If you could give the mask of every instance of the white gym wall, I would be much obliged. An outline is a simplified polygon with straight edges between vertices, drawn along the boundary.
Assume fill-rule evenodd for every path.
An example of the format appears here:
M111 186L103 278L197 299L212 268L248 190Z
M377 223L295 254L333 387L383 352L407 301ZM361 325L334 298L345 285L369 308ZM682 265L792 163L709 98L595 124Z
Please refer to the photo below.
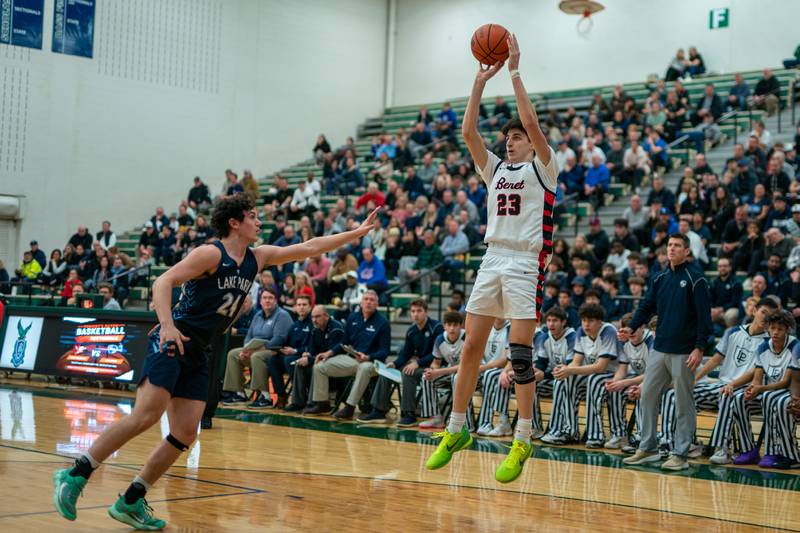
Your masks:
M607 8L594 16L594 28L586 37L579 36L574 28L579 17L567 15L557 9L558 0L399 0L397 14L397 35L394 77L394 105L403 105L439 101L469 94L477 65L470 52L469 43L473 31L486 22L497 22L518 34L521 50L521 71L527 89L531 92L643 81L649 72L664 75L669 61L679 47L697 46L709 69L720 73L780 66L783 58L791 57L800 40L797 22L800 18L800 0L600 0ZM709 30L709 13L712 8L729 8L730 27ZM513 90L506 75L487 84L486 95L511 94Z
M187 192L195 175L203 176L214 195L221 189L224 168L251 169L257 177L309 158L318 134L325 131L332 145L342 144L364 117L379 115L383 106L387 8L384 0L305 0L291 3L278 0L104 0L97 2L93 60L51 53L53 1L45 1L43 51L0 44L0 194L24 195L21 227L14 250L0 250L12 272L31 238L36 238L47 254L55 247L62 247L79 224L86 223L94 234L107 217L117 231L128 230L147 219L157 204L172 212Z

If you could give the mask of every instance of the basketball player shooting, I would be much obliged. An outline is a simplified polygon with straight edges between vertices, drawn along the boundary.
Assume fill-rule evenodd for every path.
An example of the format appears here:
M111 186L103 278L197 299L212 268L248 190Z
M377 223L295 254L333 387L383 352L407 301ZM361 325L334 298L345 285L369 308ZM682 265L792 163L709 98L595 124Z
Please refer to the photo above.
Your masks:
M479 365L495 317L511 319L509 341L519 416L510 453L496 471L496 479L503 483L511 482L521 474L524 463L532 454L531 435L535 386L532 341L539 319L544 275L552 253L553 209L557 179L555 155L540 127L535 110L524 87L518 67L520 54L516 36L508 37L509 70L515 94L519 117L508 121L502 129L506 136L507 160L503 161L487 150L477 127L479 106L485 85L503 66L502 62L478 70L463 120L463 135L475 164L489 191L488 208L488 225L485 239L488 249L482 261L466 310L466 339L456 380L452 413L446 430L436 435L443 439L427 462L427 469L440 469L450 461L454 453L471 445L472 439L466 425L466 410L476 385Z
M263 245L250 248L259 238L261 224L252 200L242 194L224 199L215 207L211 223L219 240L199 247L159 277L153 285L153 299L159 323L150 335L149 346L132 413L111 425L75 463L74 467L56 471L54 475L54 504L59 514L69 520L76 520L76 502L94 470L123 445L158 422L166 410L170 433L153 451L145 464L128 488L107 511L112 518L140 530L161 530L167 522L154 516L144 497L147 491L194 441L206 403L209 384L209 349L215 338L223 334L237 318L255 277L265 267L298 261L336 249L367 234L376 224L377 208L353 231L311 239L303 243L285 247ZM171 308L171 289L183 285L182 297L175 308Z

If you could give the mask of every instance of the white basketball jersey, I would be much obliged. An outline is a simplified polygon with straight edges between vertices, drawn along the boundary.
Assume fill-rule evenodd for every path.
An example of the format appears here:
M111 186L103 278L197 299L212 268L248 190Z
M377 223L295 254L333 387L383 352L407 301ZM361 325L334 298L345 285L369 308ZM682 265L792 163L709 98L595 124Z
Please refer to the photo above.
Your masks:
M543 165L537 155L532 162L510 164L503 161L491 152L487 151L488 159L485 167L480 173L487 186L489 196L487 201L488 219L485 243L517 251L538 254L545 251L545 256L552 254L553 228L553 211L558 181L558 171L554 150L550 148L550 161L548 165Z
M725 357L719 369L719 381L724 384L728 384L742 376L752 368L760 346L764 341L770 339L766 331L756 335L750 335L746 325L741 325L727 330L715 349L720 354Z
M505 358L505 351L508 346L508 339L509 323L507 323L498 330L493 327L489 335L481 363L483 364L487 364L496 359L501 358Z
M763 343L760 348L760 352L756 357L754 366L762 369L764 373L763 380L763 384L768 385L776 383L780 381L791 363L794 346L798 341L795 337L789 336L783 349L780 353L776 353L773 348L773 343L771 339Z
M556 366L563 365L568 365L571 361L573 356L576 337L575 329L567 327L559 339L555 339L550 332L545 329L540 331L534 339L534 344L536 351L536 358L544 358L548 359L548 364L546 372L551 372Z
M645 329L641 344L634 345L630 340L623 345L619 355L619 362L628 364L628 370L627 374L630 376L636 376L643 375L646 369L646 361L654 342L654 335L649 329Z

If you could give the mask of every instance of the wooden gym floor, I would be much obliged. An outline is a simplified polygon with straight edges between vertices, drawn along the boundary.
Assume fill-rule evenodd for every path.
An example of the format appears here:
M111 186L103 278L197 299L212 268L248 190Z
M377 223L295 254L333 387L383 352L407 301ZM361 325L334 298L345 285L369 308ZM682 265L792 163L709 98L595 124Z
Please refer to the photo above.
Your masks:
M520 480L505 487L494 482L493 473L508 443L478 438L472 450L459 453L448 468L431 473L423 468L434 441L422 432L273 414L221 408L213 430L202 432L197 442L150 492L148 500L171 531L465 531L684 531L800 531L800 472L763 471L753 468L715 467L703 460L693 461L690 471L667 475L656 468L623 468L619 454L590 451L577 447L557 448L538 445ZM75 388L65 390L12 378L0 381L0 531L128 531L126 527L107 517L105 508L124 490L153 447L166 433L166 425L156 426L120 450L93 477L80 500L78 519L72 524L54 513L51 474L85 449L108 424L131 411L131 394Z

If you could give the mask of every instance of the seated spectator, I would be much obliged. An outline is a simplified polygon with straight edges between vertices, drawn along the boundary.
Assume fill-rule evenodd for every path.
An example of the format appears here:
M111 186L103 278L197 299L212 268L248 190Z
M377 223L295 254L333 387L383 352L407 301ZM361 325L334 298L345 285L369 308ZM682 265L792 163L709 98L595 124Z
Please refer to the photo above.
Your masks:
M685 71L690 77L694 77L706 73L706 68L702 57L694 46L688 48L688 57Z
M134 272L130 283L135 286L149 286L150 267L155 265L155 261L152 256L152 252L149 248L145 248L140 253L135 265L135 272Z
M735 271L743 270L747 271L748 276L754 275L759 269L764 254L765 240L761 233L759 224L754 218L746 222L744 232L741 236L736 244L735 251L732 256L733 260L733 267ZM734 234L735 225L731 225L727 228L730 233L728 237L723 234L723 238L731 238ZM720 257L732 257L729 255L723 255L724 249L731 249L727 242L723 242L723 250L721 250Z
M312 152L318 164L320 164L323 160L326 155L331 153L331 147L324 134L319 134L317 141L312 150Z
M620 179L634 188L638 190L644 176L650 175L650 162L646 151L639 143L638 133L631 136L629 147L626 150L623 160L624 168L620 174Z
M255 314L244 340L244 347L230 350L227 355L227 364L224 379L223 390L230 393L229 397L223 401L223 405L232 405L246 403L248 399L244 392L244 367L250 367L251 371L250 389L256 393L256 399L247 407L255 409L271 407L272 403L269 393L267 366L266 359L281 349L285 344L293 323L291 317L287 311L278 306L275 291L266 287L261 294L261 310ZM264 341L263 345L256 349L244 348L254 339Z
M301 243L301 238L297 235L294 227L290 225L286 225L283 229L283 235L276 239L272 244L279 247L285 247ZM274 266L271 268L277 281L282 281L284 275L291 273L294 269L294 263L289 263L280 267Z
M201 215L196 218L195 224L195 228L197 236L196 241L199 244L205 243L209 239L213 237L213 230L208 224L204 216Z
M512 117L512 112L510 107L502 96L497 96L495 99L495 103L492 114L491 116L479 122L479 128L491 131L501 129Z
M40 267L44 270L47 264L47 258L44 252L40 249L38 245L38 241L32 240L30 243L30 250L34 259L39 263Z
M176 243L177 243L173 228L169 225L164 225L159 236L159 245L156 249L155 256L157 263L163 263L168 266L172 266L175 262Z
M358 268L358 282L365 285L369 289L379 294L386 290L388 285L385 268L382 261L376 257L371 247L367 247L362 250L363 256L363 260Z
M649 232L647 228L648 220L648 212L642 206L641 198L637 193L631 196L630 205L624 209L622 218L627 221L629 230L633 232L639 243L644 244L649 243Z
M83 246L84 250L90 249L92 245L93 239L86 226L80 225L76 233L71 236L68 242L76 249L79 244Z
M55 249L51 253L50 260L40 275L40 281L44 284L51 286L51 287L60 285L66 280L67 274L67 265L66 261L62 260L61 250Z
M425 188L423 183L416 172L416 168L412 165L405 168L405 180L403 183L403 190L412 202L416 200L421 195L425 195Z
M623 248L630 251L640 251L640 246L637 237L630 231L628 218L619 218L614 220L614 239L619 241L623 244ZM641 210L640 204L639 209Z
M773 156L769 161L766 174L760 179L760 183L764 185L765 190L765 194L770 196L776 193L783 195L789 193L790 182L789 177L782 171L782 161L777 157Z
M753 122L753 129L750 133L750 137L755 137L757 140L759 148L766 153L768 153L772 146L772 135L766 128L764 122L761 120L757 120Z
M80 284L82 285L82 281L80 279L79 274L77 269L68 269L67 279L64 284L64 286L60 294L65 299L71 298L73 294L73 289L75 285Z
M615 239L611 245L611 252L607 258L607 262L613 266L616 273L621 273L626 269L628 262L628 258L631 252L632 251L626 249L622 241Z
M152 222L149 221L144 224L144 230L140 236L138 247L138 251L141 256L145 249L155 250L160 247L160 237Z
M791 218L790 210L787 206L787 197L781 196L779 191L774 194L772 207L769 211L763 227L766 229L774 227L779 229L783 232L788 233L783 229Z
M251 171L247 169L243 171L243 177L241 181L241 185L244 193L245 194L252 198L255 203L258 203L260 196L260 192L258 183L253 176Z
M178 233L185 233L189 231L194 224L194 220L193 216L189 213L189 209L187 205L180 204L177 218L178 228Z
M98 285L98 290L99 294L103 296L103 310L120 310L122 309L119 303L113 296L113 286L108 283L103 282Z
M683 122L686 118L687 110L686 106L678 98L677 94L674 90L668 92L664 112L666 119L664 123L664 131L665 137L671 141L675 140L677 137L676 133L682 129Z
M747 107L747 103L750 93L750 88L747 82L745 81L740 73L735 73L735 83L730 87L727 103L727 110L745 110Z
M413 268L405 270L401 269L399 275L401 283L405 283L417 276L422 275L419 281L420 285L420 290L422 294L430 294L431 282L439 280L439 274L433 269L442 263L444 259L440 247L436 244L434 234L432 230L426 230L423 237L423 244L418 253Z
M645 141L644 146L645 150L648 154L651 162L651 168L659 168L666 169L668 166L668 148L666 143L657 130L652 129Z
M108 256L103 256L98 258L98 267L94 271L92 275L92 279L87 281L85 284L89 289L98 288L101 283L108 283L113 275L111 272L111 265Z
M329 301L329 285L327 276L332 264L330 260L325 256L317 255L309 258L306 263L304 269L310 280L312 287L320 302L325 302Z
M368 173L368 178L380 182L384 182L391 178L394 171L394 164L386 152L381 152L377 159L374 163L372 168Z
M416 299L410 305L410 313L413 323L407 330L404 342L395 361L388 363L387 367L402 370L402 378L400 395L401 403L401 418L398 422L398 427L411 427L417 425L417 387L421 384L425 371L433 360L434 341L443 333L443 327L439 322L428 317L428 303L423 299ZM358 421L364 423L385 423L387 414L391 406L390 396L392 391L392 382L385 377L379 377L370 402L373 410L358 417Z
M688 67L688 63L686 59L684 50L682 48L677 50L675 57L670 61L664 79L668 82L674 81L683 76Z
M306 296L309 300L309 306L306 313L308 313L313 305L316 305L316 299L314 291L308 276L305 272L300 271L295 273L295 286L294 290L295 304L296 307L296 299L301 296Z
M18 283L22 285L21 289L27 294L30 289L28 286L34 284L42 271L42 269L38 261L33 258L33 254L29 251L24 251L22 262L21 261L19 268L15 270L16 277L11 279L11 283Z
M667 116L659 101L655 101L650 105L650 110L645 117L645 125L657 130L663 133L665 129L665 124L667 120Z
M289 205L289 218L294 220L298 219L302 216L312 213L320 208L320 198L318 192L313 189L304 181L300 181L297 188L294 192Z
M373 202L376 207L383 207L386 201L386 197L379 189L378 183L374 182L370 182L365 193L357 199L355 206L356 211L361 211L366 207L369 202Z
M84 286L82 282L79 281L73 285L71 289L71 296L67 297L66 300L65 305L70 306L79 306L79 299L80 295L85 294L85 290Z
M766 110L768 117L774 115L778 110L780 102L780 85L778 81L774 76L770 68L765 68L763 72L763 77L757 82L752 99L752 104L755 108Z
M415 160L418 159L426 149L428 149L433 142L433 138L429 130L428 130L423 122L417 122L409 137L409 141L408 145Z
M129 294L129 275L124 275L127 269L124 265L121 256L115 256L112 262L112 266L110 270L113 293L116 298L123 306Z
M462 328L463 322L463 317L459 312L449 311L443 316L444 330L434 341L432 353L433 357L429 367L422 372L422 417L429 419L419 424L421 429L436 429L444 427L444 421L439 406L436 388L453 388L453 380L458 370L464 343L465 332ZM472 429L473 422L471 417L467 417L467 425Z
M767 282L766 295L774 295L779 298L783 307L786 308L791 294L791 281L784 267L784 259L777 253L772 253L767 257L766 270L762 274Z
M154 215L149 220L158 233L160 232L164 226L168 226L170 223L169 217L165 213L163 207L157 207Z
M348 420L354 417L356 407L359 403L371 379L377 375L374 361L384 361L388 355L390 346L391 330L389 323L377 310L378 304L378 294L369 289L362 297L360 310L353 312L346 321L344 337L341 344L342 350L351 349L354 355L340 351L335 353L331 351L318 356L313 369L313 392L312 396L313 406L304 410L304 414L328 414L331 409L329 397L329 377L356 377L343 407L333 415L339 420Z
M267 364L273 389L277 397L275 408L282 409L286 407L288 402L288 397L283 375L288 372L290 381L292 381L296 363L304 354L308 354L309 345L311 338L313 326L310 314L312 307L310 298L305 294L298 294L295 301L294 311L296 316L284 346L268 359Z
M443 240L440 248L444 259L444 266L448 273L448 278L452 286L457 283L460 276L460 271L464 266L463 255L467 253L469 249L469 241L464 232L460 229L458 221L452 218L448 220L446 225L447 233Z
M314 327L309 338L306 350L297 360L291 377L292 387L290 404L283 410L287 412L299 412L303 410L309 405L308 397L314 363L329 358L339 352L344 333L343 325L335 320L331 319L325 307L317 304L311 311L311 319Z
M584 178L585 170L583 166L576 164L575 156L568 156L563 169L559 174L558 181L560 186L566 195L578 194L584 192Z
M480 223L480 218L477 206L469 199L466 191L462 189L459 189L456 195L456 201L452 213L454 217L458 218L461 211L467 211L469 222L476 224Z
M608 169L597 154L591 156L592 166L587 169L584 181L583 190L581 195L581 199L591 202L595 209L604 204L604 196L608 189L610 182L610 174Z
M289 272L285 273L279 288L278 295L279 293L278 300L280 306L292 308L295 304L295 300L296 280L294 272Z
M675 195L669 189L664 186L663 178L659 175L653 176L652 188L648 196L647 205L653 204L656 200L660 201L661 205L671 211L676 204Z
M610 242L608 236L602 227L599 217L594 216L589 219L589 232L586 236L588 247L593 253L599 263L604 263L610 252Z
M190 207L196 211L207 211L210 207L212 203L208 188L202 181L200 177L195 177L193 186L188 193L187 197Z
M589 105L587 112L592 113L596 113L601 120L607 120L611 113L611 108L607 102L603 98L601 93L595 93L592 100Z

